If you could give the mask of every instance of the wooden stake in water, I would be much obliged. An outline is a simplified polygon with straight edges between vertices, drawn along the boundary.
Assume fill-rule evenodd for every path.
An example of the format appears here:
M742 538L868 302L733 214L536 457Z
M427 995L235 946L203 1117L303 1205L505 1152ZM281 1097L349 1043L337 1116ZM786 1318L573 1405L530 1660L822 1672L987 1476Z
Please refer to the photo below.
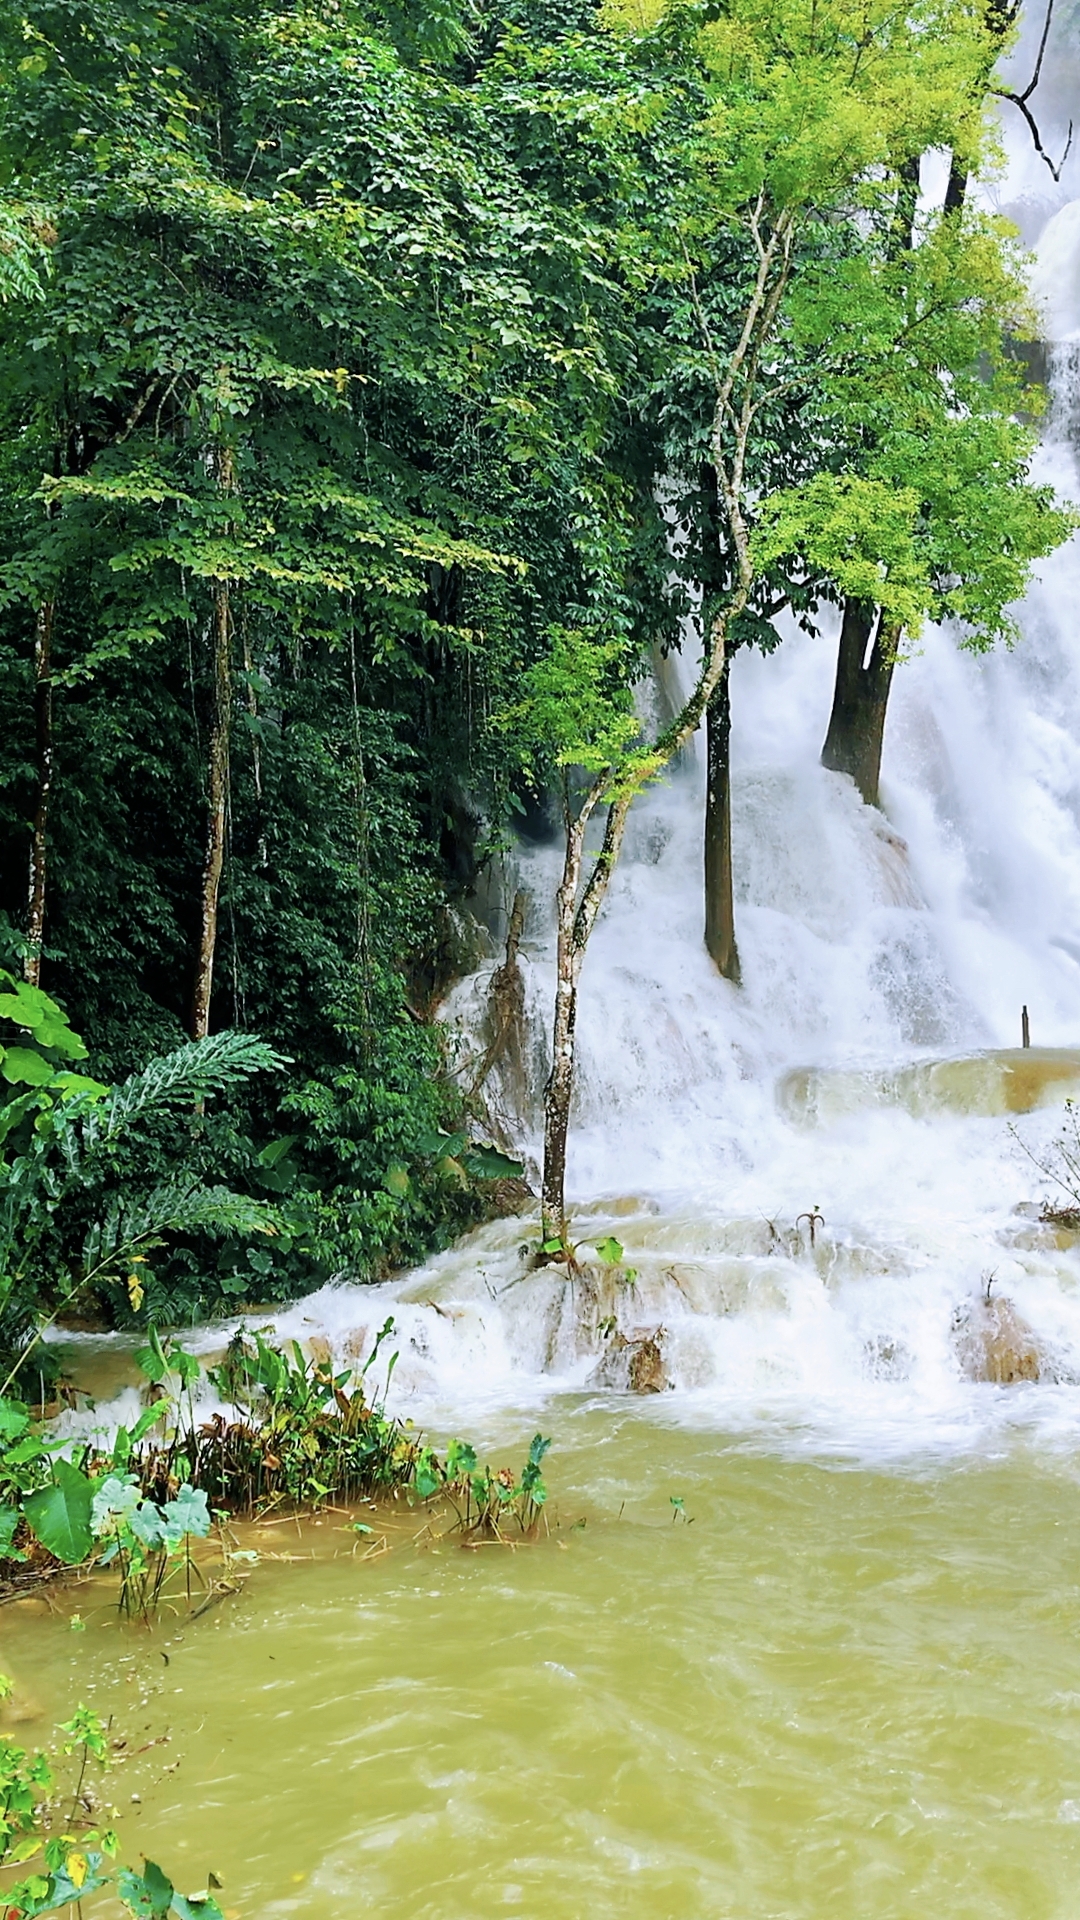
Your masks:
M1030 1048L1030 1033L1028 1009L1025 1004L1022 1008L1022 1048Z

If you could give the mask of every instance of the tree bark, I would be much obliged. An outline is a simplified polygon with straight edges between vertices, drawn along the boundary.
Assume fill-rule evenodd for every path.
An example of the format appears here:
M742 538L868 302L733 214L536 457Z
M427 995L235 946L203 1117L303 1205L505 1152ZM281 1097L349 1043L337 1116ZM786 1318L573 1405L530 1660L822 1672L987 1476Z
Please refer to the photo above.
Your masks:
M43 601L37 611L35 626L34 671L34 698L37 792L30 851L27 928L28 948L24 963L24 975L29 984L39 986L44 928L48 840L47 835L54 757L51 647L56 603L51 598Z
M707 773L704 862L706 948L722 976L738 985L741 977L734 923L732 848L731 841L730 717L730 663L728 659L707 711Z
M200 925L191 1018L192 1038L201 1039L208 1033L217 934L219 894L224 858L229 782L229 761L232 685L232 617L228 581L221 581L215 586L212 625L213 657L212 682L212 705L208 760L208 830L202 882Z
M586 827L603 793L603 782L595 781L575 818L566 802L566 849L563 874L556 896L557 914L556 992L554 1016L552 1068L544 1091L544 1156L541 1195L543 1243L556 1242L568 1252L565 1200L566 1151L575 1068L578 985L586 948L619 855L632 796L629 792L610 802L603 843L579 903L578 898Z
M850 775L867 805L878 806L881 761L887 705L899 637L895 628L886 626L872 605L849 599L844 606L833 706L820 761L825 768Z

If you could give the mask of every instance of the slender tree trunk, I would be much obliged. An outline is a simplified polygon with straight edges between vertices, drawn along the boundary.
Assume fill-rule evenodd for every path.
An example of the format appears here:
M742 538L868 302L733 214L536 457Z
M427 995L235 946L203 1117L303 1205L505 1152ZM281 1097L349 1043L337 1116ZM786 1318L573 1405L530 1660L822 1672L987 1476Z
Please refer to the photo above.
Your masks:
M50 598L41 603L36 614L34 660L34 698L37 792L30 851L27 928L28 948L24 964L25 979L32 985L39 986L44 928L48 839L47 834L54 759L51 646L56 602Z
M554 1054L553 1063L544 1098L545 1123L542 1192L542 1235L545 1243L555 1240L565 1247L565 1182L567 1142L575 1063L575 1039L579 969L571 957L567 965L561 940L553 1033Z
M552 1066L544 1093L544 1153L541 1197L543 1242L565 1241L565 1186L566 1152L574 1071L578 979L584 948L576 953L574 935L584 836L590 814L592 794L577 818L572 818L568 796L565 803L566 843L563 873L556 897L557 925L556 989L554 1013Z
M886 626L872 605L849 599L844 606L833 706L820 760L826 768L850 775L867 805L878 806L881 760L886 713L899 636L895 627Z
M542 1241L557 1241L567 1249L565 1197L566 1151L575 1068L578 985L586 947L619 856L632 794L624 794L609 805L603 843L579 903L578 898L585 831L607 783L595 781L576 818L566 804L566 849L563 874L557 894L557 954L552 1066L544 1095L545 1130L542 1187Z
M707 774L704 863L705 901L705 946L722 976L736 984L740 982L740 967L734 925L733 882L731 832L730 729L730 660L725 661L724 669L707 711Z
M224 858L229 782L229 757L232 686L232 616L228 582L222 581L215 586L212 625L213 662L212 681L212 705L208 761L208 828L201 894L201 916L192 1007L191 1027L193 1039L204 1038L208 1032L218 920L218 905Z

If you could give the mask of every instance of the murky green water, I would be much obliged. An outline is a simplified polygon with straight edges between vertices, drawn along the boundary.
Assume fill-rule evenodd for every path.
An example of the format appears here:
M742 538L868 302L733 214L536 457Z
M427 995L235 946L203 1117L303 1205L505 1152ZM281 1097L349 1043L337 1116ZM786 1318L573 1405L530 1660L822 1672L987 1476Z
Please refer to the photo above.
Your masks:
M625 1915L638 1920L993 1920L1072 1920L1080 1901L1080 1476L1073 1458L1040 1459L1017 1441L1009 1457L896 1473L778 1458L671 1424L667 1409L564 1402L548 1407L543 1426L559 1436L550 1475L562 1525L548 1542L516 1552L416 1547L403 1523L384 1558L352 1557L339 1515L300 1538L288 1527L265 1531L263 1545L317 1559L262 1562L244 1594L192 1624L148 1634L117 1627L97 1586L78 1597L87 1631L77 1635L40 1600L0 1612L0 1655L18 1682L19 1735L42 1739L81 1694L137 1749L108 1779L127 1853L150 1852L194 1890L216 1871L231 1916L469 1920L516 1914L562 1920ZM500 1433L512 1458L534 1420ZM693 1521L672 1521L674 1494Z

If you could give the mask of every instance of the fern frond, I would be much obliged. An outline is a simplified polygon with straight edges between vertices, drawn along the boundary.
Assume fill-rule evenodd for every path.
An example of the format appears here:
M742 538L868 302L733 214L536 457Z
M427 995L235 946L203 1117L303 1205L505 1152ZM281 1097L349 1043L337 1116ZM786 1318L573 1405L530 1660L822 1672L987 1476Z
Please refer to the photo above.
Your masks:
M84 1273L97 1272L132 1248L160 1240L165 1233L200 1232L216 1237L261 1233L271 1235L277 1232L277 1216L268 1203L219 1186L185 1185L171 1181L134 1197L114 1197L103 1218L88 1232L82 1248Z
M192 1105L214 1093L221 1092L262 1070L276 1070L287 1064L286 1058L255 1036L227 1030L187 1044L151 1061L144 1069L125 1080L87 1112L84 1121L86 1138L97 1137L103 1143L112 1141L146 1115L180 1105Z

